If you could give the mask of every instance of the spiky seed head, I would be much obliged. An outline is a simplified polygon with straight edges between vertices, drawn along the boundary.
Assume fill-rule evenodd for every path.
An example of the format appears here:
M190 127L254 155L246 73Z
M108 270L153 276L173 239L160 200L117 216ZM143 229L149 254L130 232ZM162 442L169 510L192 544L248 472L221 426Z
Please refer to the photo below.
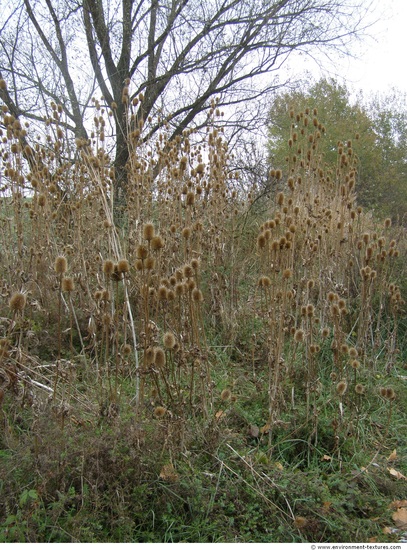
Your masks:
M175 292L176 296L180 297L181 296L184 294L184 290L185 288L183 283L180 282L175 285Z
M154 410L154 416L157 418L163 418L165 415L167 411L164 407L160 406L157 406Z
M163 238L159 235L155 235L151 241L151 247L153 251L157 251L163 248L164 246L164 242Z
M58 256L55 261L54 268L56 273L60 275L64 274L67 270L67 261L65 257L63 256Z
M356 348L352 347L350 347L348 352L350 357L353 358L357 358L358 356L358 352Z
M192 278L194 275L194 271L191 265L187 264L186 264L183 269L183 274L185 278Z
M147 364L147 365L151 365L154 361L154 359L155 355L154 350L152 347L148 347L145 351L145 360Z
M148 241L150 241L154 238L155 234L154 226L153 223L149 222L143 225L143 238Z
M263 249L265 247L266 243L266 237L264 233L261 233L257 238L257 245L259 249Z
M5 90L3 91L7 90L7 84L5 80L4 79L0 79L0 90Z
M127 259L120 259L117 265L117 269L119 273L128 273L130 270L130 265Z
M227 388L225 388L221 393L221 399L222 401L226 401L230 400L230 399L232 395L231 391Z
M355 393L359 395L360 395L364 394L365 390L364 386L362 384L358 383L355 387Z
M148 256L145 261L145 266L147 270L151 270L154 269L155 264L155 260L152 256ZM136 261L141 262L141 266L142 264L143 263L139 260Z
M283 272L283 279L287 279L291 278L293 273L291 269L285 269Z
M155 349L154 347L154 361L155 365L159 368L163 368L164 367L166 363L166 359L164 350L160 347L156 347Z
M396 395L394 389L390 387L386 388L386 398L390 400L394 400Z
M115 265L113 261L111 260L105 260L104 264L103 265L103 271L105 275L109 276L113 274Z
M21 292L14 292L9 301L9 308L14 312L20 312L24 310L26 303L26 296Z
M130 355L130 354L132 350L131 345L127 343L128 344L124 344L122 350L123 355L126 356Z
M297 331L296 329L294 336L294 340L298 343L303 342L304 340L304 332L302 329L298 329Z
M203 295L201 291L197 288L195 288L192 293L192 298L194 302L198 303L203 302Z
M148 256L148 250L146 246L142 245L138 245L136 253L137 253L137 255L138 259L143 260L145 260Z
M294 518L293 525L294 527L298 529L303 529L308 525L308 521L305 517L301 516L297 516Z
M110 301L110 294L109 290L105 289L102 292L102 298L104 302L106 302Z
M160 285L158 289L158 299L161 301L167 300L168 290L166 286L162 285Z
M336 389L338 395L343 396L347 389L347 384L346 380L342 380L337 384Z
M188 206L192 206L194 204L195 200L195 196L193 192L191 191L187 193L186 199L186 203Z
M191 266L194 270L196 273L199 269L200 265L200 260L196 258L195 258L191 260Z
M174 334L171 332L169 331L165 333L163 337L163 343L165 348L168 349L173 349L175 345L176 341Z
M360 366L360 362L356 359L355 359L351 362L351 366L355 369L359 368Z
M62 281L62 290L65 292L72 292L75 288L75 286L73 278L69 277L65 277Z
M191 234L191 228L189 227L184 227L182 231L182 237L186 240L188 240L190 238Z
M386 218L384 222L384 224L385 228L389 228L391 225L391 220L390 218Z

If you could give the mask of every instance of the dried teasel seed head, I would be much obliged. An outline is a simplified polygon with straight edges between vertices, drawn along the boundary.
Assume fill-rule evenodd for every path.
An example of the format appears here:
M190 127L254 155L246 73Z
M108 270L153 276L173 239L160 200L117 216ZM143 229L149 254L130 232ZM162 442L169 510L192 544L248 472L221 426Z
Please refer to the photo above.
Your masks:
M230 390L226 388L221 392L221 400L223 401L227 401L231 399L232 394Z
M192 292L192 298L194 302L198 303L203 302L203 296L202 292L198 288L194 288Z
M355 393L359 395L360 395L364 394L365 390L365 388L362 384L358 383L355 387Z
M263 232L257 237L257 245L259 249L261 249L265 247L266 243L266 237Z
M64 274L67 270L67 261L65 257L63 256L58 256L55 261L54 268L56 273L60 275Z
M62 280L62 290L65 292L72 292L75 288L75 286L73 278L69 277L67 277Z
M160 285L158 289L158 298L160 301L164 301L167 300L168 290L166 286L162 285Z
M117 265L117 269L119 273L128 273L130 270L130 265L127 259L122 259L120 260L119 260Z
M183 269L183 274L185 278L192 278L194 275L194 271L191 265L187 264L186 264Z
M149 256L148 256L145 261L145 267L147 270L151 270L154 269L155 264L155 260L153 257ZM143 264L141 260L138 260L136 261L141 263L141 269ZM136 267L137 269L137 266Z
M163 368L164 367L166 363L166 359L164 350L160 347L156 347L155 349L154 347L154 361L155 365L159 368Z
M341 353L346 354L348 354L349 350L349 348L347 344L342 344L341 347Z
M343 396L347 389L347 382L344 380L342 380L337 384L336 389L338 395Z
M123 355L126 356L130 355L132 350L132 348L130 344L124 344L122 350Z
M145 351L145 360L147 364L147 365L151 365L154 361L155 355L154 349L152 347L148 347Z
M105 275L109 276L113 274L115 265L113 261L111 260L106 260L103 265L103 271Z
M299 343L304 341L304 332L302 329L298 329L297 331L296 329L294 336L294 340Z
M324 327L321 332L322 338L324 338L324 339L328 337L330 333L330 329L326 327Z
M142 245L138 245L136 253L137 253L137 258L141 260L145 260L148 256L148 250L146 246Z
M157 406L154 410L154 416L157 418L162 418L166 415L167 411L164 407L160 406Z
M155 234L154 226L153 223L149 222L143 225L143 238L148 241L150 241L154 238Z
M163 343L165 348L168 349L173 349L176 343L176 340L174 334L171 332L169 331L165 333L163 337Z
M196 273L199 270L200 266L200 260L197 258L193 258L191 261L191 266L194 270Z
M163 238L159 235L156 235L151 241L151 247L153 251L157 251L163 248L164 246L164 242Z
M308 525L308 521L305 517L301 516L297 516L294 518L293 525L294 527L298 529L302 529L304 528Z
M283 272L283 279L288 279L292 277L293 273L291 269L285 269Z
M386 388L386 398L390 400L394 400L396 396L394 389L390 387Z
M14 292L9 301L9 308L14 312L20 312L24 310L26 303L26 296L21 292Z
M191 234L191 228L189 227L184 227L182 231L182 237L186 240L188 240L190 238Z

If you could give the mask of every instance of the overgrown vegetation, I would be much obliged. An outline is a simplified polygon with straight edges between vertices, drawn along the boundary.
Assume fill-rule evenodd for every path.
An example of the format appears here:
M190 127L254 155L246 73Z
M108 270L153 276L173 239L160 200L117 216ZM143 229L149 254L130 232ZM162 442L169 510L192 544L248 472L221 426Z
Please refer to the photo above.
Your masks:
M126 135L129 151L127 196L118 221L113 202L115 177L105 146L108 113L96 99L93 140L76 140L76 162L68 162L68 144L59 124L63 109L53 103L47 139L33 148L23 144L27 129L4 108L2 125L1 278L1 540L35 542L198 542L393 541L399 536L392 531L397 512L404 509L406 459L405 428L406 325L402 283L405 279L405 234L402 227L393 227L390 220L376 220L356 203L357 160L350 140L339 144L336 171L326 172L320 152L325 131L316 111L291 112L288 167L271 171L275 196L261 199L257 189L239 185L239 174L231 173L228 149L222 136L221 113L213 101L204 141L189 130L172 142L164 120L158 138L146 143L139 140L143 121L135 122L125 95L128 111Z

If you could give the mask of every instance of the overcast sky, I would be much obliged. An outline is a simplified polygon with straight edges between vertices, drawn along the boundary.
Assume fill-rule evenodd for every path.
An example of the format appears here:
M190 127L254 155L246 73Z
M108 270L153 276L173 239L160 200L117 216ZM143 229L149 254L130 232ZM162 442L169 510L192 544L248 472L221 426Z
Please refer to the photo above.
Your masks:
M325 61L323 75L332 77L340 81L344 80L350 90L362 90L365 96L376 92L385 92L395 87L402 91L407 93L407 65L406 61L407 51L407 0L377 0L377 9L371 13L371 18L375 21L367 32L370 36L365 37L361 43L355 46L354 52L357 59L347 58L340 60L336 58L331 66ZM317 80L321 75L320 69L308 59L289 61L292 72L297 73L303 71L305 67Z

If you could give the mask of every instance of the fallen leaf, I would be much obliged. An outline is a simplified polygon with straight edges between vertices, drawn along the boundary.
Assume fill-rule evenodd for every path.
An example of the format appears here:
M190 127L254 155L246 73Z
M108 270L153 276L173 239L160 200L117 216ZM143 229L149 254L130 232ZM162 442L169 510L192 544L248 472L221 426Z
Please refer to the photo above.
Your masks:
M377 542L377 537L372 537L368 539L369 544L370 543L374 543Z
M406 507L407 509L407 500L394 500L389 506L390 509L396 509Z
M396 460L397 458L397 453L396 448L389 456L387 459L388 462L392 462Z
M332 461L332 457L329 457L331 456L325 454L321 459L321 461Z
M387 470L389 471L390 475L397 478L398 479L407 479L402 473L398 471L393 468L388 468Z
M400 508L392 514L392 518L397 528L402 529L403 529L407 528L407 508Z
M385 527L382 529L382 533L385 534L392 534L392 529L389 527Z
M270 430L270 424L268 424L264 425L261 429L260 427L260 433L263 435L268 434Z
M224 411L220 410L216 412L215 416L216 420L218 420L224 415Z
M277 463L274 463L274 465L278 470L283 471L284 469L283 465L279 462L275 462Z
M173 465L169 463L164 465L163 466L160 473L160 478L166 481L170 482L174 482L178 481L179 477Z

